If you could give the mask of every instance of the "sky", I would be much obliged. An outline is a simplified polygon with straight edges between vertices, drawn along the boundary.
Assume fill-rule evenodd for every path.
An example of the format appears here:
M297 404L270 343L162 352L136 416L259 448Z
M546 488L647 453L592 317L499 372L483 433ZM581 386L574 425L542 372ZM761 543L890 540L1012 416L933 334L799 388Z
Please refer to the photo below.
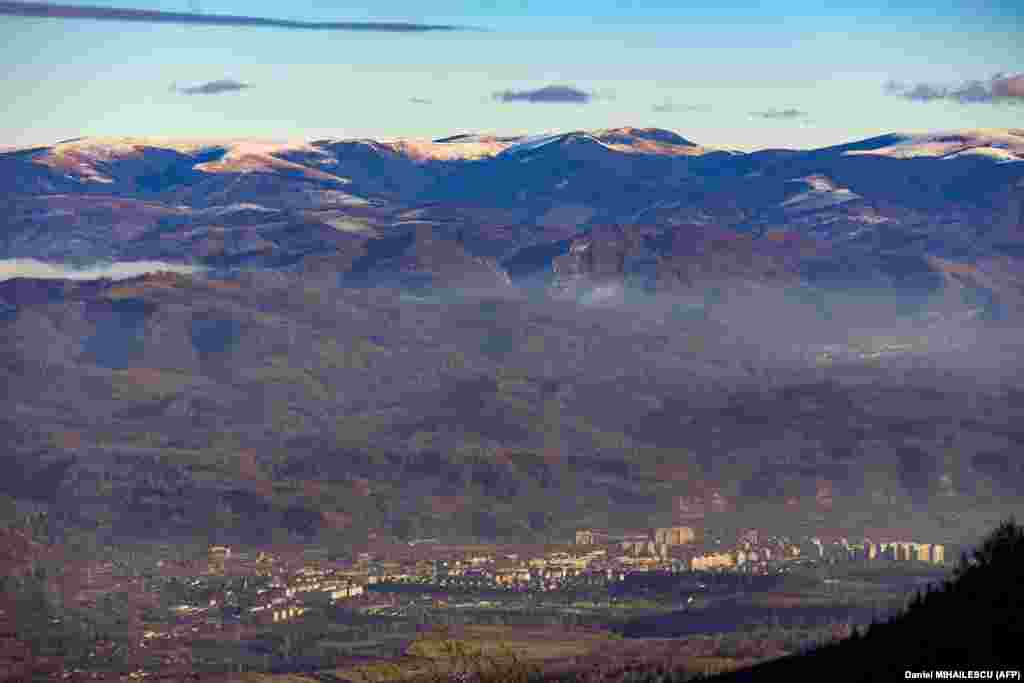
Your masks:
M487 31L435 31L305 30L276 27L108 21L14 16L15 1L0 2L0 64L4 105L0 111L0 146L42 144L79 136L151 136L173 138L317 139L326 137L435 138L467 132L517 134L627 126L667 128L703 145L740 149L820 147L891 132L1024 127L1024 79L1012 79L1024 70L1024 11L1007 0L866 3L774 2L701 2L606 0L476 0L376 0L370 7L325 0L293 0L285 5L259 0L64 0L64 4L271 18L299 22L402 22L482 28Z

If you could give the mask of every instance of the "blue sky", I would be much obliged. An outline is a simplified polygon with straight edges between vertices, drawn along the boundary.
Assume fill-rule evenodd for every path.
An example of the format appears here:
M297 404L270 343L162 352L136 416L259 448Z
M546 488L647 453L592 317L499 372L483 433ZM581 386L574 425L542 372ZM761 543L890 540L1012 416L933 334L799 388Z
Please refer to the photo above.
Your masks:
M148 135L170 137L312 138L329 136L438 137L467 131L517 133L633 125L665 127L704 144L741 148L818 146L894 131L942 130L969 127L1024 127L1023 100L965 104L949 97L920 102L883 90L885 81L948 86L1024 71L1024 12L1005 2L888 3L875 6L794 2L772 4L722 1L702 6L680 2L491 0L479 2L379 0L370 7L320 0L296 0L285 5L258 0L198 0L203 12L318 21L361 20L467 24L491 29L487 32L434 32L410 34L316 31L0 17L0 59L5 105L0 116L0 145L45 143L82 135ZM499 102L494 92L527 92L550 85L567 85L591 96L587 102ZM196 0L65 1L67 3L187 12ZM234 81L250 87L212 94L185 94L184 89L215 81Z

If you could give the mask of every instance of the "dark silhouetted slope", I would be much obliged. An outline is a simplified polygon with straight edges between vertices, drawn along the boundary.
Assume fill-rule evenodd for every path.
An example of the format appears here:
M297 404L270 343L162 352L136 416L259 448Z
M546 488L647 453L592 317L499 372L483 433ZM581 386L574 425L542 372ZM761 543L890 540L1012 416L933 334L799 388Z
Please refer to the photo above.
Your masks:
M963 558L952 579L914 599L904 613L886 622L872 625L867 631L801 655L788 657L712 678L723 683L758 680L814 680L824 675L836 682L902 680L905 671L1019 669L1024 657L1021 647L1024 635L1024 528L1011 521L1001 525L986 538L970 559Z

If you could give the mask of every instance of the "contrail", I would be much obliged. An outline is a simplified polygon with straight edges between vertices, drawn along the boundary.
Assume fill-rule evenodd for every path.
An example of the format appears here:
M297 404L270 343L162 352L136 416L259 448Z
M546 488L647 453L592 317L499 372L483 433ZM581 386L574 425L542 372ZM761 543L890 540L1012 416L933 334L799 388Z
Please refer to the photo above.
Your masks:
M89 6L64 5L41 2L20 2L0 0L0 15L60 19L82 19L159 23L262 27L302 30L359 31L402 33L437 31L478 31L483 29L453 25L440 25L405 22L312 22L232 15L219 15Z

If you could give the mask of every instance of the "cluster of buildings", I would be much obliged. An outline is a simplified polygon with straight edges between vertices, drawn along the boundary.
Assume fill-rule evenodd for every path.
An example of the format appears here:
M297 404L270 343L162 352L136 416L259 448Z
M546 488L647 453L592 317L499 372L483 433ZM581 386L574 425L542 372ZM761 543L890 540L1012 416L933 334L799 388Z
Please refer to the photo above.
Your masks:
M653 556L667 559L670 554L670 548L694 543L696 536L693 528L686 526L674 526L655 529L653 534L645 533L631 533L615 536L603 532L592 530L581 530L576 533L576 544L583 546L597 545L606 546L617 546L621 552L632 557Z
M852 543L842 537L827 545L817 538L812 538L811 541L815 549L815 557L820 559L843 560L869 560L912 561L934 564L946 564L946 550L945 545L910 541L873 542L870 538Z
M278 558L261 551L254 559L247 553L233 554L229 546L210 546L209 551L209 564L206 574L214 576L223 574L230 560L234 560L232 570L256 577L252 583L245 579L240 589L230 590L202 605L182 604L171 609L181 617L193 617L204 614L221 614L229 605L235 608L238 618L271 623L288 621L307 612L312 604L334 604L340 601L361 596L365 591L365 578L356 573L324 568L310 564L292 569L278 567ZM195 578L188 583L197 590L205 584L204 579Z
M552 551L536 557L523 557L516 554L480 554L414 563L376 562L369 556L359 558L368 565L368 583L422 583L450 589L478 588L517 591L554 591L570 585L609 583L620 580L630 571L655 570L682 571L689 568L678 549L695 543L696 535L692 527L679 526L656 529L651 533L639 533L616 536L593 530L582 530L576 533L576 548L571 551Z
M622 580L628 573L639 571L731 571L762 574L783 571L788 563L826 563L885 560L945 564L946 548L941 544L906 541L876 542L867 538L854 542L840 537L827 542L817 537L797 539L781 536L766 536L750 529L731 542L716 538L700 538L692 526L670 526L637 533L614 535L591 529L577 531L572 551L554 551L535 557L496 553L465 554L444 559L395 561L362 553L351 567L329 569L310 564L288 570L276 565L277 559L262 552L249 565L263 580L241 601L229 593L202 605L182 605L175 609L183 617L216 614L226 606L244 604L240 618L265 623L286 622L307 612L313 605L328 605L365 596L367 587L377 584L420 584L452 590L493 589L518 592L555 591L571 586L607 584ZM233 556L227 546L210 547L210 573L219 573ZM235 556L235 561L253 559L244 554Z
M714 552L704 554L691 558L690 563L690 569L693 571L709 571L730 569L736 566L737 562L737 558L728 553Z
M593 530L581 530L576 533L576 544L584 546L599 545L608 546L619 551L618 562L635 570L654 569L689 570L700 571L728 569L744 564L747 558L746 553L751 551L751 559L757 559L757 553L750 550L749 543L737 553L722 552L720 543L699 543L694 529L688 525L657 528L648 533L632 533L616 536Z
M876 560L911 561L943 565L946 561L945 545L912 541L876 542L866 538L853 543L842 537L827 543L816 537L793 539L783 536L764 536L755 530L744 531L731 547L724 547L721 539L698 539L692 527L678 526L655 529L653 533L616 536L593 530L581 530L576 533L576 545L617 548L622 555L617 560L636 569L651 568L663 569L667 563L676 568L681 564L685 570L698 571L726 570L762 573L778 570L787 563L799 560L808 562L872 561Z
M292 576L275 576L268 586L257 590L257 595L263 598L262 603L248 608L251 614L266 613L272 622L278 622L290 620L308 611L307 601L336 603L340 600L357 597L364 594L365 590L364 586L348 577L333 571L312 567L303 567Z
M442 550L431 559L413 556L400 561L363 553L355 561L342 564L283 559L264 553L234 553L227 545L209 548L209 567L201 575L187 574L185 603L170 608L177 618L167 628L147 629L142 635L142 647L172 651L177 638L216 632L229 623L258 626L289 622L314 609L345 602L361 609L395 601L395 595L385 591L368 592L368 587L377 584L416 584L453 591L495 590L528 593L608 586L635 572L725 571L764 574L787 570L787 565L885 561L945 564L948 550L943 544L908 541L851 540L840 538L766 536L752 529L731 540L700 535L690 526L670 526L637 533L614 535L590 529L576 532L574 546L533 555L505 553L496 548L478 548L473 551ZM96 570L99 579L110 568L105 565Z
M540 557L525 558L515 554L485 554L444 560L424 561L404 565L394 562L380 562L372 563L368 571L368 583L422 583L450 589L489 588L516 591L542 591L557 590L569 582L578 580L585 575L592 578L598 570L602 572L606 580L615 580L622 577L621 567L615 567L607 561L607 550L600 549L585 553L552 552Z

